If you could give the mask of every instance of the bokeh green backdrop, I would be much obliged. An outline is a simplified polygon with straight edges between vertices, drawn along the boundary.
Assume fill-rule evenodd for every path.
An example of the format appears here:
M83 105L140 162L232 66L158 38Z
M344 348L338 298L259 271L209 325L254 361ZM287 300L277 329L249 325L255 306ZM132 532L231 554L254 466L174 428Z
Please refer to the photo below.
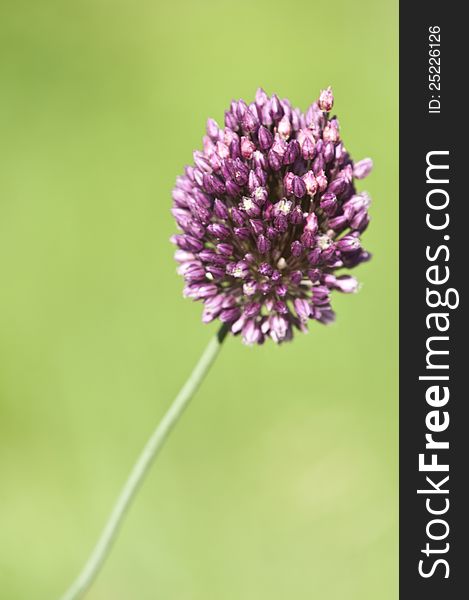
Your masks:
M363 186L373 196L372 223L364 238L375 259L355 272L364 284L359 295L334 297L339 321L328 328L312 324L309 336L298 335L292 345L245 348L238 339L229 339L216 365L160 457L134 504L109 561L88 596L89 600L392 600L397 592L397 2L301 1L117 1L1 0L0 33L0 600L55 600L81 566L139 449L191 368L215 328L200 324L201 305L182 299L182 282L176 274L169 237L175 228L169 213L172 183L200 144L207 116L220 120L232 97L252 98L259 84L305 109L322 87L332 83L344 139L354 158L373 156L376 169Z

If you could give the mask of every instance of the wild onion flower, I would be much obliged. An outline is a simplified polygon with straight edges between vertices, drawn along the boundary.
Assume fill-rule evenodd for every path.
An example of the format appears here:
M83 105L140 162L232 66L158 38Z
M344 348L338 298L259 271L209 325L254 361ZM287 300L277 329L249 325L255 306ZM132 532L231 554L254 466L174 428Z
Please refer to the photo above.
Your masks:
M86 593L107 557L130 504L156 457L216 358L228 331L241 335L246 344L263 343L268 336L278 343L292 339L294 327L305 332L308 318L327 324L335 317L329 302L331 291L353 292L357 290L357 280L346 274L337 274L339 270L351 268L368 259L370 255L361 247L360 236L368 224L369 196L355 191L354 180L366 177L372 168L372 160L366 159L354 164L341 141L337 118L329 116L334 100L332 92L328 87L304 114L276 96L268 97L262 89L258 90L255 102L248 106L244 101L233 101L225 116L224 130L209 118L202 152L194 151L194 166L186 166L185 175L178 178L173 194L173 213L181 232L172 238L177 246L176 259L186 282L184 295L204 302L203 321L207 323L217 318L223 323L207 346L189 377L152 433L128 476L95 546L81 571L61 599L78 600Z
M371 201L366 193L356 193L355 180L366 177L373 166L369 157L354 164L341 139L338 119L330 114L334 100L332 89L327 88L304 114L274 94L269 98L262 89L257 90L255 102L248 105L242 100L232 102L225 114L225 128L220 128L214 120L208 119L202 151L194 151L194 165L186 167L185 174L177 179L173 195L173 214L181 232L171 238L178 248L175 257L180 264L178 271L185 278L184 296L204 302L203 321L207 323L217 318L228 325L234 334L241 333L246 344L262 343L268 335L277 343L292 339L294 327L304 332L309 318L325 324L335 320L330 301L331 291L355 292L358 287L357 281L349 275L336 272L355 267L370 256L361 246L360 236L369 223L368 207Z

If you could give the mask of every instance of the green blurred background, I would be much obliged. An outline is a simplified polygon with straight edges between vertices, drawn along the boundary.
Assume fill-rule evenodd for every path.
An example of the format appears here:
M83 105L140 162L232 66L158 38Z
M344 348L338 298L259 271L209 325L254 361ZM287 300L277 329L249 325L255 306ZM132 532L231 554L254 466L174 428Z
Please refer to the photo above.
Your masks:
M176 275L169 238L175 229L169 212L173 182L200 143L208 115L220 121L231 97L252 99L259 84L305 109L323 86L333 85L344 140L355 159L373 156L376 170L361 186L373 195L372 223L364 238L375 259L355 271L364 286L358 295L333 297L339 321L328 328L312 323L309 335L298 335L291 345L248 348L232 337L143 486L107 564L87 597L91 600L390 600L397 597L397 43L397 2L237 1L1 1L0 27L0 600L55 600L81 567L141 446L192 367L215 328L200 324L201 305L182 299L182 280Z

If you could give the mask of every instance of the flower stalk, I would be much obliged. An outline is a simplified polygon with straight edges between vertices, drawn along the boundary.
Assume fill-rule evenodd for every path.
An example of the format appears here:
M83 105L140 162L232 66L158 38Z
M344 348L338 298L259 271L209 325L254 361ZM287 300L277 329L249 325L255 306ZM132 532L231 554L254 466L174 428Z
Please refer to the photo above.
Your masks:
M121 491L104 528L92 552L79 575L70 587L61 598L61 600L75 600L82 598L91 585L108 555L129 507L152 464L165 442L169 434L177 422L207 374L219 352L228 330L224 324L210 341L191 374L147 442L136 462L124 486Z

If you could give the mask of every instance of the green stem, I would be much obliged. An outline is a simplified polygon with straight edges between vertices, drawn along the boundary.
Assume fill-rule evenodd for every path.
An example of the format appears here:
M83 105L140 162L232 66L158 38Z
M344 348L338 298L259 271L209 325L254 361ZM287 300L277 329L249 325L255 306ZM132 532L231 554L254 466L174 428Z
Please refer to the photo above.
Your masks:
M108 554L115 539L119 528L130 505L154 460L169 434L203 380L219 352L223 341L228 331L225 324L210 341L191 374L147 442L133 468L114 506L106 524L91 554L79 575L60 600L75 600L83 596L96 576Z

